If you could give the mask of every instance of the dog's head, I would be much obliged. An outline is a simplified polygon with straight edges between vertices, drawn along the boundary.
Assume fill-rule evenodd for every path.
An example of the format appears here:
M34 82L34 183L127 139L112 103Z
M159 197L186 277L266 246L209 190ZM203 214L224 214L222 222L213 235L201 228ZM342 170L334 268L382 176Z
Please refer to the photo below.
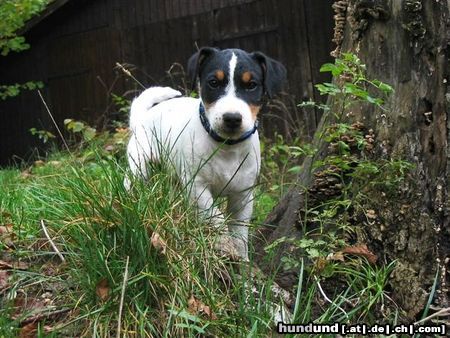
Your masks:
M206 116L212 129L223 138L236 139L253 127L262 104L262 99L265 93L270 97L280 92L286 79L286 70L283 65L260 52L248 53L239 49L230 49L220 50L215 48L203 47L188 60L188 73L192 81L193 88L199 83L199 92L205 107Z

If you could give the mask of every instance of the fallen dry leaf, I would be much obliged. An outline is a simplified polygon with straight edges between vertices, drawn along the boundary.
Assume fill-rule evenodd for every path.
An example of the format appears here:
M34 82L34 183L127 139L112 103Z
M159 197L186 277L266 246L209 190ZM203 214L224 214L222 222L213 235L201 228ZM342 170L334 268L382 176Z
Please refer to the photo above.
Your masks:
M152 234L151 239L151 243L154 248L164 254L166 253L167 245L166 243L156 231L155 230Z
M0 261L0 270L9 269L25 270L28 269L28 264L27 264L24 262L19 261L15 262L8 262L1 260Z
M193 314L197 315L198 314L205 314L208 318L212 320L216 320L218 319L214 312L212 311L210 307L206 305L201 301L195 298L192 294L190 298L188 301L188 311Z
M104 150L108 152L112 152L115 151L116 147L115 149L114 145L109 144L105 146L104 149Z
M9 272L2 270L0 270L0 291L8 287L8 284Z
M26 179L33 176L32 171L31 173L31 168L28 168L21 172L21 175L20 173L21 178Z
M38 322L42 316L38 313L42 313L46 307L47 303L44 299L41 298L36 295L29 294L25 295L20 294L15 298L14 302L14 306L15 310L11 318L15 320L20 318L23 324L34 322Z
M47 162L50 164L50 165L58 167L62 165L63 164L59 161L54 160L52 161Z
M315 261L314 263L314 267L318 270L316 271L320 271L324 270L327 265L328 264L326 259L322 257L318 257Z
M2 209L1 214L1 216L4 218L11 218L12 216L13 215L9 212L7 211L3 211Z
M39 167L43 166L44 164L45 166L45 162L42 160L37 160L34 162L34 166Z
M11 224L5 224L0 226L0 235L2 235L6 233L11 233L13 232L12 227L13 229L13 225Z
M13 231L13 225L11 224L5 224L0 226L0 243L2 243L7 247L12 248L10 247L14 247L14 243L13 240L15 239L15 235Z
M27 324L23 326L20 330L19 334L19 338L33 338L37 337L39 321L35 321ZM52 327L45 325L43 328L41 325L41 333L42 331L47 334L51 332L52 332Z
M20 331L19 336L21 338L34 338L37 336L38 322L33 322L23 326Z
M97 283L96 288L96 293L100 300L104 301L109 297L110 289L108 280L105 278L103 278Z
M351 254L365 257L370 263L375 264L377 260L377 256L369 250L366 244L360 244L362 245L358 245L344 248L341 253L347 254Z
M336 261L342 261L343 263L344 259L344 256L342 251L339 251L333 254L326 258L329 260Z

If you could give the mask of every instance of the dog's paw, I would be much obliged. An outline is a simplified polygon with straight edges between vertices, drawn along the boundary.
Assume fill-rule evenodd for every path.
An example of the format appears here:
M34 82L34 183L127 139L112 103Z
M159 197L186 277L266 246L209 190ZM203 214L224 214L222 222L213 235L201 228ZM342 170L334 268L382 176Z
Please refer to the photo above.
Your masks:
M240 257L240 260L245 262L249 262L248 251L248 243L244 239L237 237L232 237L232 242L233 240L234 247L237 252L239 257Z
M220 255L228 258L233 261L237 261L241 260L241 256L240 256L238 251L235 246L235 244L233 238L226 234L221 234L223 235L219 235L215 243L214 248L216 252Z

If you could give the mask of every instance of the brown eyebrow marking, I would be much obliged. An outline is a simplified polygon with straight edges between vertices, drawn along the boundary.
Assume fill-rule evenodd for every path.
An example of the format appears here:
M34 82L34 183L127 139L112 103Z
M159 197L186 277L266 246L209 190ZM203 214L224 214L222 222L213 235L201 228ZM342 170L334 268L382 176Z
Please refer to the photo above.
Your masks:
M215 73L216 78L220 81L222 81L224 79L225 75L223 70L217 70Z
M252 74L248 71L247 71L243 73L241 79L242 77L242 81L245 83L248 83L251 79L252 78Z

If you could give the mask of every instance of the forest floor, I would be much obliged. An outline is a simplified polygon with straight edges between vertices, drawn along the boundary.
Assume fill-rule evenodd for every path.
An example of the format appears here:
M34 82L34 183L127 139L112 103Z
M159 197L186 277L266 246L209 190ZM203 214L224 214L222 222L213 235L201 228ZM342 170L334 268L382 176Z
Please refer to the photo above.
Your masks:
M241 336L245 333L266 334L272 330L270 301L265 297L264 301L253 294L245 276L251 272L242 265L218 254L213 249L216 236L199 219L187 196L186 189L180 186L169 168L156 167L149 182L136 182L132 192L127 192L123 187L123 178L127 173L124 152L127 135L127 129L118 128L113 132L91 134L87 140L75 139L69 151L50 151L49 155L28 165L0 170L0 337L23 336L114 336L119 328L127 336L195 336L201 334L212 334L218 336ZM286 171L292 164L277 146L289 151L283 140L278 137L278 143L270 147L269 156L275 152L284 159L283 163L267 162L256 193L253 226L260 225L295 175ZM257 287L263 292L273 279L269 278Z
M263 276L253 265L230 260L213 250L218 235L201 221L186 193L187 189L179 184L171 169L163 164L154 168L148 182L136 181L131 191L125 191L122 180L127 173L124 151L128 133L124 127L100 133L84 125L78 126L67 151L54 150L29 165L0 170L0 337L116 336L118 331L124 336L136 337L183 336L252 337L271 336L275 333L274 311L282 302L273 291L275 275ZM399 314L386 289L387 281L392 266L378 267L371 263L370 251L363 247L348 249L343 241L333 239L333 246L312 235L292 244L305 249L305 259L293 261L287 252L279 268L298 271L298 286L292 292L289 308L294 322L340 323L374 322L381 317L395 324ZM279 135L272 140L262 140L263 161L261 177L256 188L254 216L250 232L263 225L266 217L281 197L296 181L299 158L305 153L297 141L287 142ZM268 261L274 253L276 243L266 248ZM323 284L323 280L332 278L335 282Z

